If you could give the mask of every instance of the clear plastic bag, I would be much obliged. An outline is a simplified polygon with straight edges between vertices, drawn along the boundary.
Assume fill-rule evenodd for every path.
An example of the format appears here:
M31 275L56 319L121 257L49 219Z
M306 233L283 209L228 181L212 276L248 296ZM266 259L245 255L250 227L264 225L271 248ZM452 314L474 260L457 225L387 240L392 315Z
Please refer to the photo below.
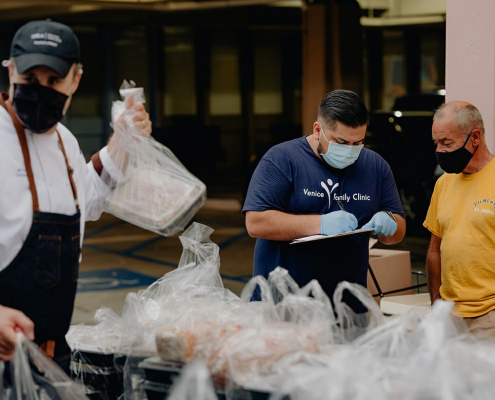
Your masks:
M385 321L384 317L379 307L367 289L360 285L351 283L346 281L342 281L337 286L334 292L333 297L335 312L337 315L337 324L338 330L336 333L337 337L336 339L338 343L347 343L352 341L368 331L383 324ZM355 313L352 308L343 301L344 290L348 291L353 295L369 310L365 313Z
M109 184L116 185L105 200L104 207L106 211L126 221L165 236L169 236L183 230L206 199L206 186L186 169L170 150L142 132L134 123L135 111L131 108L126 108L123 101L115 101L112 107L112 124L115 132L109 154L117 169L112 173L103 169L102 178ZM125 82L120 92L124 100L130 95L134 95L134 102L144 102L143 89L133 87Z
M266 393L277 388L277 382L281 379L276 369L278 362L286 357L301 353L320 354L328 351L334 342L332 334L335 322L332 307L329 299L316 281L312 281L301 289L285 270L278 268L270 273L268 281L260 275L252 278L245 287L241 295L244 307L240 310L246 321L239 330L231 332L228 336L217 342L215 351L210 355L208 362L215 384L224 389L229 393L235 392L238 388L258 393ZM261 301L249 302L256 287L260 288Z
M217 400L218 398L210 378L210 374L204 361L197 359L185 368L181 376L173 386L168 400Z
M495 391L495 339L478 340L468 332L462 319L452 314L453 303L437 301L428 315L423 319L414 309L403 315L392 317L382 324L372 328L355 340L337 347L332 354L306 355L300 359L285 358L279 361L277 367L281 378L278 394L272 395L271 400L278 400L288 395L293 400L336 400L345 399L372 400L376 399L391 400L401 399L410 400L459 400L463 399L486 400L492 398Z
M14 358L6 365L0 362L0 398L3 400L43 400L47 399L56 400L88 400L85 394L84 387L79 385L71 380L58 366L41 351L37 345L29 341L22 333L18 333Z
M77 350L72 353L72 358L70 367L71 371L71 379L85 387L85 393L92 398L98 398L98 400L114 400L123 394L123 373L114 364L114 354L97 352L90 349L85 350Z

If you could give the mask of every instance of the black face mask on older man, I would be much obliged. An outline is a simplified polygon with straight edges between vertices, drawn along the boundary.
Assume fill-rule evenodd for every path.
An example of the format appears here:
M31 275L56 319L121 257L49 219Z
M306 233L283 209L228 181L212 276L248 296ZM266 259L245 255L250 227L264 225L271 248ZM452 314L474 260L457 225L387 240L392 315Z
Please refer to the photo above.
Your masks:
M44 133L54 126L62 120L64 107L68 96L53 89L37 84L14 84L14 92L12 104L18 117L25 127L34 133Z
M472 132L472 129L462 147L454 151L450 152L436 152L436 156L438 163L443 170L448 173L454 173L458 174L462 172L467 166L474 155L478 148L478 146L473 153L469 152L465 147L467 143Z

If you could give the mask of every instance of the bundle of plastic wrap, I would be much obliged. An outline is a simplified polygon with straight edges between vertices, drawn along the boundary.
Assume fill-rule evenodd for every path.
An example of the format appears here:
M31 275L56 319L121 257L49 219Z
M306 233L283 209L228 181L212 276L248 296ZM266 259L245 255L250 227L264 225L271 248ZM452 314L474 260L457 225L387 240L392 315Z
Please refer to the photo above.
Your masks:
M141 103L145 102L143 89L133 87L125 81L119 93L126 102L118 101L114 102L112 108L112 120L114 135L108 147L110 156L115 166L113 171L104 170L101 177L108 183L115 186L104 203L105 210L126 221L165 236L169 236L183 230L199 208L203 205L206 198L206 186L188 171L170 150L150 137L136 126L134 119L136 114L132 106L136 102Z
M40 400L44 399L59 400L87 400L83 386L81 386L72 381L58 366L41 351L37 345L29 341L22 333L18 333L14 359L6 365L0 361L0 398L3 400Z

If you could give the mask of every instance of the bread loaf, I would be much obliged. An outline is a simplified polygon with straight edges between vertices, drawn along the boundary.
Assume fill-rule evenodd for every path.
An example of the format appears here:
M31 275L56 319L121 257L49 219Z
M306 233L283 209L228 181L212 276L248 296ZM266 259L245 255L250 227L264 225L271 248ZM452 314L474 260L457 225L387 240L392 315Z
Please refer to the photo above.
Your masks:
M158 354L161 359L165 361L171 361L188 362L194 357L199 357L207 359L217 346L221 342L231 334L241 329L240 325L217 326L215 325L201 323L203 324L195 324L193 327L180 329L172 328L161 328L156 331L156 345Z
M320 353L320 347L316 336L310 328L287 323L268 324L263 327L253 327L245 328L234 333L220 343L216 351L209 357L208 364L216 385L224 388L228 379L232 379L237 384L246 384L253 380L253 376L266 374L270 371L273 364L283 357L294 352L303 351L311 353Z
M196 341L194 334L186 330L162 328L157 330L156 335L156 343L158 355L162 360L167 361L187 362L192 358Z

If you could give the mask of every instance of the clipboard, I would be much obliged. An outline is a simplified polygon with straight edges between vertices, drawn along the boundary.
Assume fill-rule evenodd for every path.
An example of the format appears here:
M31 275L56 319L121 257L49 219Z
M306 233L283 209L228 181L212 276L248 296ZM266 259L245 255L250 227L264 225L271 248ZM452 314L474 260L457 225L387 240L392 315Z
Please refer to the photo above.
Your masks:
M370 229L360 229L344 233L342 233L331 235L313 235L301 238L295 239L290 243L291 245L296 244L313 241L327 239L344 236L358 234L362 233L371 232L375 229L372 228Z

